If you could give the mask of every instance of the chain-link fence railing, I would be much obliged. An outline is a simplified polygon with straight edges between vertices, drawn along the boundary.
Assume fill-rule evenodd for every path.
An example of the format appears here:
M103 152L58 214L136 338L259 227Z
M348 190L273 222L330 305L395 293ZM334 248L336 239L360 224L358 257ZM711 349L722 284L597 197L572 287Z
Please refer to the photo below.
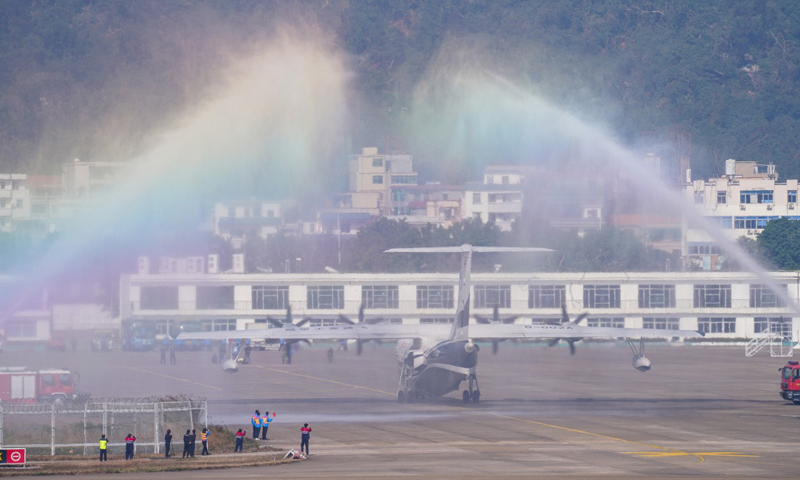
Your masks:
M180 438L187 429L199 429L208 426L208 412L206 399L171 397L167 399L146 398L142 399L93 399L83 403L72 403L64 405L0 403L0 446L4 448L25 447L30 454L55 454L95 453L101 436L106 435L110 454L124 451L126 435L133 434L137 439L135 443L138 451L151 451L158 454L163 447L163 438L166 431L170 428L176 438Z

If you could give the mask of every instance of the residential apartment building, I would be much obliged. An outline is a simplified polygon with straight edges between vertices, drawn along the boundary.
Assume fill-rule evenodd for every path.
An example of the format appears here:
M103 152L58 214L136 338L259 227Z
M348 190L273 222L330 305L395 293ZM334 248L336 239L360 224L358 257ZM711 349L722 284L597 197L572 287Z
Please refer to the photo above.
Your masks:
M29 219L31 214L30 193L26 185L27 175L23 174L0 174L0 231L9 232L15 231L18 226L18 222Z
M251 199L249 200L218 202L214 205L213 214L214 234L223 238L235 244L240 244L247 235L254 235L265 239L270 235L275 235L282 227L282 203L277 201L271 201Z
M412 157L408 155L396 155L380 154L376 147L364 147L360 155L351 156L348 163L349 167L349 192L340 196L340 208L345 211L367 213L373 216L390 215L392 208L391 189L395 186L418 185L418 175L413 169Z
M462 205L462 218L467 219L472 218L479 219L485 223L492 222L502 231L510 231L514 221L521 215L524 201L524 184L530 167L517 166L491 165L486 168L481 182L468 182L463 186Z
M423 226L427 224L431 224L448 228L461 219L461 186L445 185L438 183L427 183L423 185L392 185L391 190L392 207L389 219L402 219L413 225Z
M800 208L797 203L798 183L796 179L780 181L773 165L761 165L754 162L729 159L726 163L725 176L706 180L697 180L686 186L684 192L688 199L701 209L706 219L722 230L724 234L733 239L744 236L754 240L770 220L785 217L794 220L800 220ZM685 234L686 248L685 255L700 259L704 267L717 268L721 265L719 248L705 230L696 228L687 228Z

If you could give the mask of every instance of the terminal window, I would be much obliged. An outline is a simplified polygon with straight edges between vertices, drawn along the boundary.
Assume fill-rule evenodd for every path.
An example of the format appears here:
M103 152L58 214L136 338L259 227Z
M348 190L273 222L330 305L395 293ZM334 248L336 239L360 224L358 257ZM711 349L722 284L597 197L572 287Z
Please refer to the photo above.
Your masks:
M731 285L704 284L694 285L694 308L731 308Z
M618 328L624 328L624 318L589 318L586 324L590 327L595 327Z
M234 290L233 286L204 286L202 287L197 287L196 294L196 304L198 309L234 309Z
M560 308L565 302L565 285L530 285L528 291L528 308Z
M752 284L750 287L750 308L781 308L784 306L781 297L770 288L769 286L761 284ZM786 291L787 285L783 285L779 288L783 288L785 293Z
M792 318L776 317L754 317L754 333L769 333L778 334L784 336L791 336L792 322Z
M647 329L668 330L679 330L679 318L647 317L643 319L643 328Z
M620 308L620 285L584 285L583 296L583 303L584 308Z
M496 306L500 308L510 308L510 285L476 285L474 289L475 296L474 303L474 308L493 308Z
M736 325L735 318L726 317L724 318L698 318L698 330L704 333L736 333Z
M178 310L178 287L158 286L160 287L142 287L140 295L140 308L147 310Z
M638 308L675 308L675 285L639 285L638 292Z
M340 309L344 308L344 286L309 286L307 289L307 308L312 309Z
M428 286L417 286L417 308L454 308L454 286L442 286L430 285Z
M289 305L288 299L289 291L289 286L252 286L252 308L260 310L285 310Z
M398 295L399 297L399 287L395 285L384 285L372 286L366 285L362 287L362 303L367 310L372 308L395 309L399 308Z

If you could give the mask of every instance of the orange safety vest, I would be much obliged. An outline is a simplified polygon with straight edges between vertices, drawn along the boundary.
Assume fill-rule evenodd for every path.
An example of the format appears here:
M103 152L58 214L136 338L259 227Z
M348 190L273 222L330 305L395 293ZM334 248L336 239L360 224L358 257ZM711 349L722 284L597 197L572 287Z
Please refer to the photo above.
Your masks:
M259 416L253 415L252 418L252 425L255 427L257 427L261 425L261 420Z
M210 432L206 432L206 433L201 432L200 439L201 437L201 441L207 441L208 438L210 434Z

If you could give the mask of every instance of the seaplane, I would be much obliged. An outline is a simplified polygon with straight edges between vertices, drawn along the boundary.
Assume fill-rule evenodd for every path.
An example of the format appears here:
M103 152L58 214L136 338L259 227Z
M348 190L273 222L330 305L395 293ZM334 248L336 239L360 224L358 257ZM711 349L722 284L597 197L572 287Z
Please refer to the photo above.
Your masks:
M470 279L473 253L532 253L553 252L549 249L532 247L491 247L464 245L453 247L390 248L386 253L412 253L416 254L455 253L460 254L460 267L456 310L452 325L419 325L389 324L377 319L365 319L361 306L358 323L327 326L307 326L284 323L270 329L180 333L178 338L212 340L246 339L269 340L279 339L288 342L323 340L355 340L360 348L361 343L373 340L397 341L398 376L397 401L403 403L440 397L462 389L462 402L479 403L481 396L477 374L479 347L477 341L491 341L496 352L498 342L510 340L546 341L552 346L564 340L569 346L571 353L575 352L575 343L584 339L626 339L633 353L633 368L643 372L650 370L653 364L644 354L645 340L659 338L682 338L702 336L700 331L641 329L585 326L581 324L588 314L581 314L572 321L562 304L562 323L554 325L513 324L513 319L500 319L495 309L494 321L480 317L475 324L470 324ZM235 362L226 362L223 367L234 372L238 366Z

